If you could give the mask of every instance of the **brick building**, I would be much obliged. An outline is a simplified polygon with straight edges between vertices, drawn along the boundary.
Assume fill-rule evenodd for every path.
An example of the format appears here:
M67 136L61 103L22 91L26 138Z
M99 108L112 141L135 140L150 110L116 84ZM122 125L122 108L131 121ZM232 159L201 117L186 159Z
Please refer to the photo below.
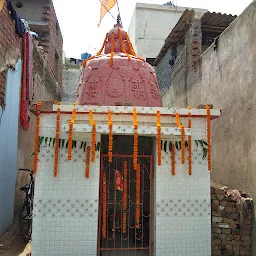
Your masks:
M20 122L20 110L22 79L22 66L24 58L23 45L23 36L17 33L17 21L20 22L18 14L14 20L9 7L10 1L6 1L3 7L0 11L0 109L0 203L0 235L9 227L13 220L15 211L17 210L24 195L20 192L19 187L26 184L28 177L25 173L18 172L18 168L33 168L33 157L30 156L34 149L35 118L31 114L30 119L30 129L24 130ZM33 96L31 105L41 99L52 100L61 100L62 76L62 38L58 23L52 2L43 1L13 1L12 6L16 8L21 18L23 18L29 23L31 30L35 31L40 37L40 41L33 39L32 44L32 86ZM41 21L38 20L38 15L40 2L42 6L41 11L42 12ZM31 6L27 5L30 2Z
M23 0L19 1L15 0L11 0L19 16L27 21L32 31L35 31L39 36L39 44L44 50L44 55L47 61L48 67L52 74L56 79L58 83L60 92L62 91L61 85L62 83L62 64L63 44L63 40L59 25L53 4L52 0L40 0L36 1L32 0Z

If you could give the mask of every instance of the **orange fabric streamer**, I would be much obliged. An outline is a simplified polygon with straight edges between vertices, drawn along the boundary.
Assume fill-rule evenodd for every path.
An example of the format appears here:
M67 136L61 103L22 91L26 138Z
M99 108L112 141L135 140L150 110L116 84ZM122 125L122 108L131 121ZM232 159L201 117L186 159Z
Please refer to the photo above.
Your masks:
M56 120L56 130L55 147L54 164L54 177L57 177L58 171L59 155L59 145L60 129L60 107L61 103L59 102L58 101L58 106Z
M112 162L113 158L113 152L112 154L113 146L113 132L112 130L113 126L112 119L112 115L110 110L108 110L108 120L109 134L109 138L108 153L108 161L111 162Z
M207 136L208 152L208 169L210 172L212 168L211 161L211 115L210 108L207 104L206 108L207 112Z
M160 111L157 111L156 117L157 121L156 119L157 133L157 146L158 162L158 166L161 166L162 158L161 142L161 126L160 115Z
M136 170L138 165L138 134L137 129L138 131L138 126L137 113L135 108L133 111L133 116L134 132L134 142L133 159L133 164L134 170Z
M73 132L73 126L75 122L76 114L76 103L74 103L74 107L72 112L71 121L69 122L69 126L68 141L68 160L72 160L72 148L73 140L72 142Z
M90 150L91 150L90 146L88 146L86 152L86 174L85 172L86 179L89 179L90 171Z
M107 185L106 172L103 172L103 180L102 191L103 195L102 196L103 203L102 204L102 235L103 238L106 238L107 234L107 229L106 231L107 227Z
M123 192L123 233L126 233L127 215L126 217L127 203L127 161L124 161L124 165L123 167L124 169L123 173L124 177Z
M138 229L140 226L140 164L138 164L136 172L136 228Z
M115 42L114 33L112 33L111 38L111 50L110 63L110 67L113 67L113 61L115 46Z
M40 124L40 114L41 104L40 100L37 104L36 111L36 126L35 139L34 156L34 173L37 173L38 162L39 146L39 140Z
M189 169L188 171L189 175L192 175L192 136L190 136L192 135L188 136L188 155L189 153L188 160ZM190 128L192 128L191 113L190 111L188 114L189 119L188 120L188 128L192 129ZM188 107L188 109L191 109L191 107Z

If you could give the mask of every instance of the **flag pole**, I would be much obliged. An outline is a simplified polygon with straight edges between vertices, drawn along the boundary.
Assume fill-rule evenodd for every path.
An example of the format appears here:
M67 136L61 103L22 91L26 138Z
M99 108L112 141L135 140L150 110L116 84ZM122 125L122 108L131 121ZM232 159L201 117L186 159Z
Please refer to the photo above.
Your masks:
M121 25L123 25L122 22L120 11L118 0L117 0L117 4L118 12L120 17L121 23Z

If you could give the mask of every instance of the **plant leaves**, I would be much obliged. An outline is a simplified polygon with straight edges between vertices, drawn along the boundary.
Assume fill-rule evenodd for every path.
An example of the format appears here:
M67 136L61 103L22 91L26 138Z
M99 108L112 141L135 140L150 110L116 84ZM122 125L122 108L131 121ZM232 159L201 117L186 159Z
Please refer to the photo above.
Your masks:
M80 149L82 149L84 142L81 142Z
M204 148L204 144L202 140L199 140L199 142L202 148Z
M59 149L61 146L61 141L63 140L59 139Z
M185 141L185 148L188 148L188 141Z
M164 151L167 152L167 141L165 141L164 144Z
M49 148L50 146L52 141L52 137L50 137L49 144Z
M62 148L64 148L65 143L65 139L62 139Z
M101 145L99 141L97 144L97 151L101 150L100 149L100 145Z
M206 141L202 140L203 144L207 146L208 148L208 143Z
M55 139L54 137L53 142L53 148L55 145L56 137Z
M66 149L68 149L68 141L67 139L66 145Z
M198 142L199 141L195 140L196 145L198 148Z
M47 146L48 137L45 137L45 146Z
M206 148L203 148L203 159L205 159L207 155L208 151Z
M179 143L179 150L181 150L181 141L177 142Z
M179 152L179 145L177 140L175 143L176 150L177 149Z
M171 141L169 143L169 151L172 152L172 149L173 145Z
M42 137L39 137L39 145L40 147L44 139L43 135Z
M161 139L161 151L163 147L163 141Z
M84 143L84 147L83 145L84 153L86 151L86 147L87 143L85 141Z

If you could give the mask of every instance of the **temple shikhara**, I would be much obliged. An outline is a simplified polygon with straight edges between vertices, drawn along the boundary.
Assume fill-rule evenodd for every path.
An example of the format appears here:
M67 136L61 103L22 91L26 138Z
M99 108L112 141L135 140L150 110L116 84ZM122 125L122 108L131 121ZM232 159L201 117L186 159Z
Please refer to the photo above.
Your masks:
M211 218L210 181L211 161L211 120L219 117L221 111L212 109L207 105L202 109L184 108L163 108L157 80L154 69L144 60L136 55L128 35L119 22L108 32L99 53L83 62L80 79L73 105L52 104L42 101L37 104L34 112L37 116L34 158L34 169L36 177L33 215L32 256L96 256L126 255L185 256L211 256Z

